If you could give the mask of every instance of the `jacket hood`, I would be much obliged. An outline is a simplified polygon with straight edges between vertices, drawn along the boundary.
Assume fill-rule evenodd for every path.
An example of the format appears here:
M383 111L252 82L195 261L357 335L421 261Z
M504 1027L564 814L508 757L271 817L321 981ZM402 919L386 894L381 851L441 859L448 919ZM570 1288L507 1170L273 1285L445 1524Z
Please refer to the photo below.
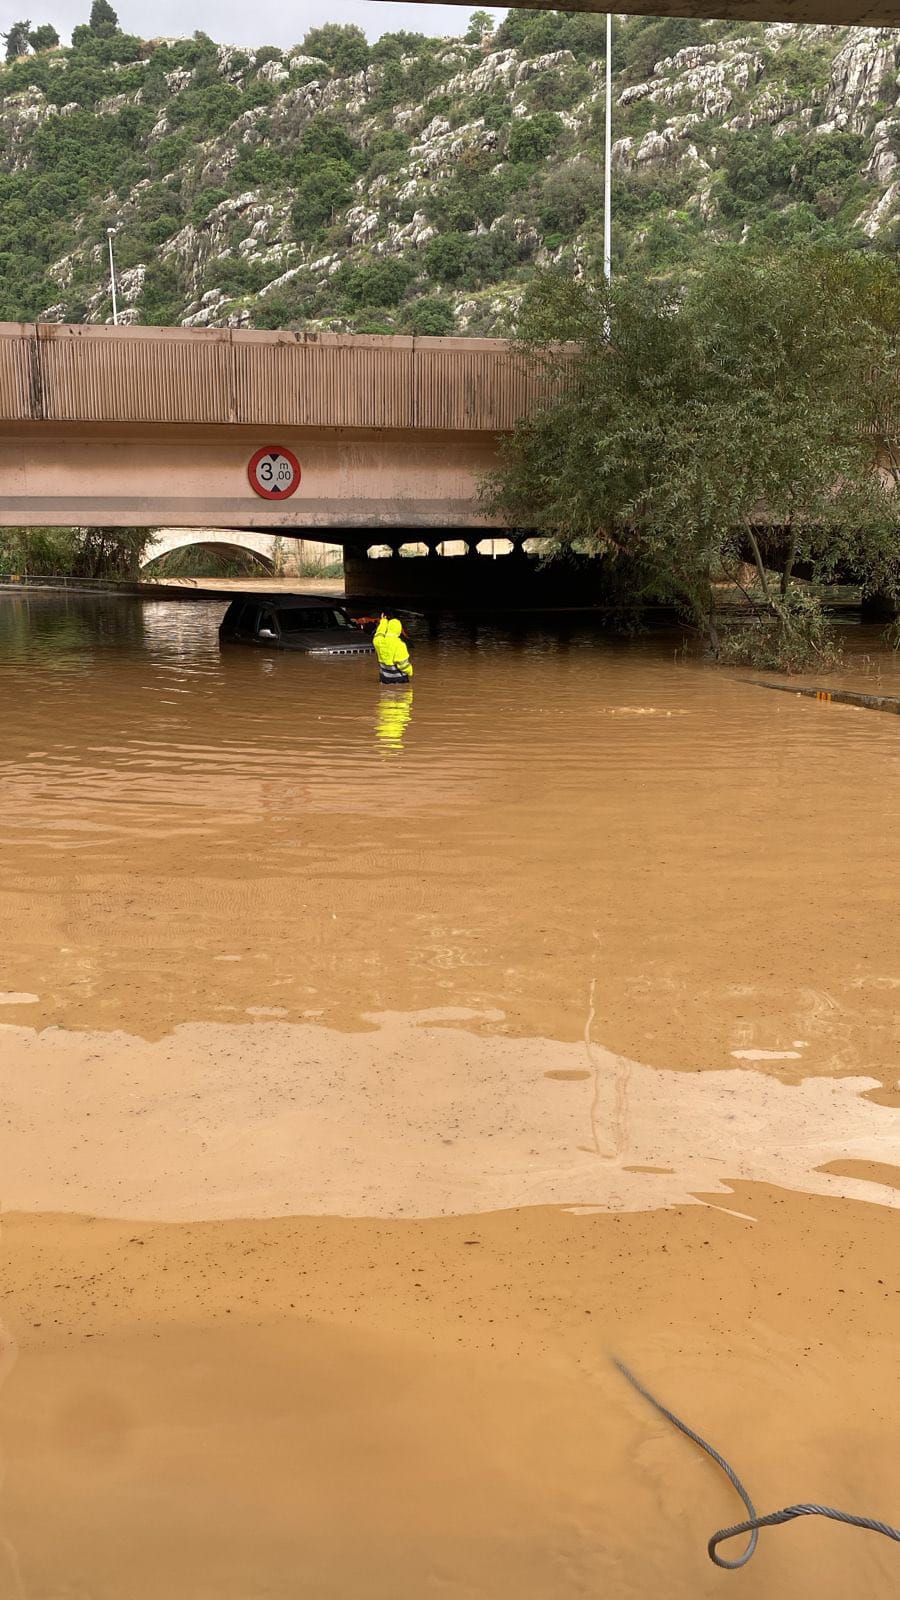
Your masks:
M398 638L402 635L402 623L397 619L390 619L387 623L385 630L385 634L389 637Z

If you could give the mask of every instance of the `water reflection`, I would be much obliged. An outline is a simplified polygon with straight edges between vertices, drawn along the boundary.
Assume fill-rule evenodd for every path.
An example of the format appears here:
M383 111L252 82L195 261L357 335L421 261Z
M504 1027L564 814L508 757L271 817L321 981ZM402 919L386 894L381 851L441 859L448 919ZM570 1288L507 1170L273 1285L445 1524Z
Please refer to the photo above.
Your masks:
M379 700L376 722L376 738L384 749L395 754L401 750L405 734L412 716L413 690L382 688Z

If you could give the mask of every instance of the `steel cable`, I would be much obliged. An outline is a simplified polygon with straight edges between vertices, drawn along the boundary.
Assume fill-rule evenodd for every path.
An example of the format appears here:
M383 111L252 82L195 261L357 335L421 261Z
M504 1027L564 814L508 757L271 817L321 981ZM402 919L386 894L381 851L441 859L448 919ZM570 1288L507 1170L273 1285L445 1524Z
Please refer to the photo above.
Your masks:
M746 1489L728 1462L714 1447L653 1395L622 1361L613 1356L613 1363L634 1389L676 1428L705 1452L726 1475L745 1505L749 1516L745 1521L718 1531L709 1539L707 1548L710 1559L718 1566L731 1570L742 1568L750 1561L756 1549L760 1528L780 1525L800 1517L814 1515L875 1532L900 1543L900 1529L877 1520L849 1513L830 1507L808 1503L796 1504L763 1516L758 1514ZM718 1545L744 1534L750 1535L746 1548L738 1558L730 1560L718 1553Z

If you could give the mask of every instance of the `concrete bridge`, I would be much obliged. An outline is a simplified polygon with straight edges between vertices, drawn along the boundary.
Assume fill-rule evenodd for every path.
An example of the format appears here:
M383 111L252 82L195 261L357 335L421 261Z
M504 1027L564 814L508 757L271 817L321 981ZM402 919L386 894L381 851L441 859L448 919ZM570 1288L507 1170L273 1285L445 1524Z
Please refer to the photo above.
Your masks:
M344 548L348 593L375 597L432 596L446 602L544 600L589 597L590 573L538 574L520 533L513 533L513 551L499 560L487 559L486 536L502 533L478 503L479 481L496 460L498 441L541 398L541 386L502 341L257 333L227 330L0 324L0 524L163 528L167 539L153 554L195 543L254 550L273 572L279 566L275 542L319 541ZM443 559L457 549L476 560ZM381 546L392 559L369 558Z
M337 543L371 544L375 532L412 536L490 527L477 499L478 480L495 459L496 441L534 401L538 389L502 341L261 333L227 330L0 324L0 524L9 525L103 525L125 527L210 527L326 538ZM269 460L253 465L274 450L278 472L291 478L284 493Z

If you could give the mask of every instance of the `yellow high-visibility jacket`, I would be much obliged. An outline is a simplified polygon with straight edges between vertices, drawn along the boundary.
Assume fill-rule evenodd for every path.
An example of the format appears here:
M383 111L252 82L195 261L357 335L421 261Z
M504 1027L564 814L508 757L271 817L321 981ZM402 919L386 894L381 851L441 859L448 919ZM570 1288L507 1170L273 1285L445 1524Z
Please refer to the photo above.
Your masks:
M373 644L380 666L397 670L410 680L414 674L407 647L401 636L402 632L402 623L397 619L382 619L377 628L373 637Z

